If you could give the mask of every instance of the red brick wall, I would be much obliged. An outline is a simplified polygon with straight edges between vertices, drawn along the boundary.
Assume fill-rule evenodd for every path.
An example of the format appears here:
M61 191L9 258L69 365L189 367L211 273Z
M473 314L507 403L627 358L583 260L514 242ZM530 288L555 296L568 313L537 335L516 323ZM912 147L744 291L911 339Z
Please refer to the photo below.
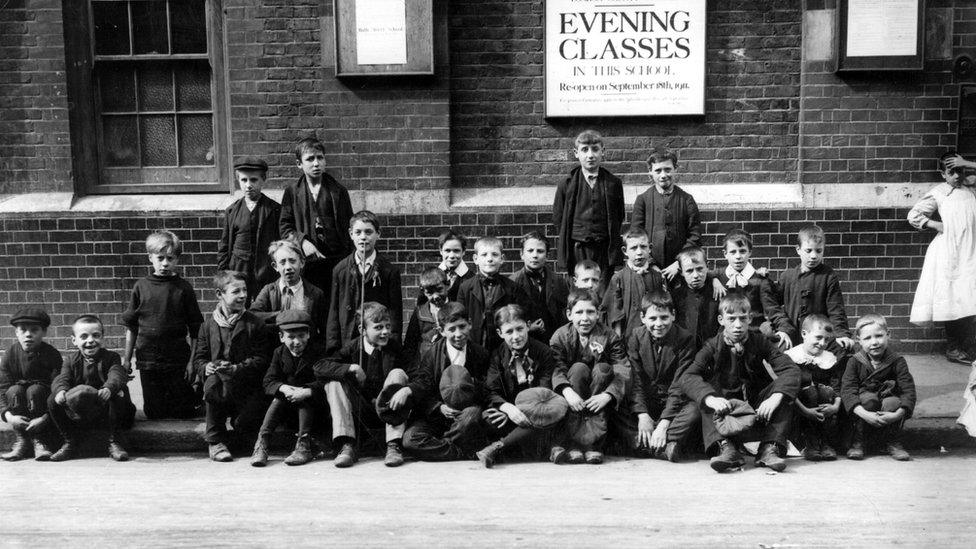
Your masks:
M72 187L70 176L71 163L68 130L61 8L61 0L10 0L2 2L0 9L0 193L31 191L69 191Z
M70 318L82 313L98 313L108 327L109 347L122 348L124 332L118 322L135 280L149 273L143 243L148 230L164 227L175 231L185 240L181 272L195 286L204 312L215 306L209 281L216 264L216 245L222 220L219 214L162 214L151 217L112 213L85 216L59 216L5 217L0 234L0 339L4 349L13 343L13 331L7 322L15 309L26 304L42 304L52 316L53 326L48 338L59 348L66 348ZM802 224L814 220L828 233L827 260L839 273L851 320L870 311L886 315L904 351L928 350L938 345L942 331L909 326L907 317L930 233L917 233L904 221L907 211L890 209L811 210L704 212L705 240L712 261L721 260L717 239L731 228L742 227L754 234L756 266L767 266L775 273L796 264L793 234ZM422 269L438 262L436 237L447 226L474 237L490 232L503 238L506 248L505 273L520 268L517 236L535 228L551 232L549 211L514 213L455 213L383 216L384 232L378 248L401 268L405 310L416 295L417 277Z

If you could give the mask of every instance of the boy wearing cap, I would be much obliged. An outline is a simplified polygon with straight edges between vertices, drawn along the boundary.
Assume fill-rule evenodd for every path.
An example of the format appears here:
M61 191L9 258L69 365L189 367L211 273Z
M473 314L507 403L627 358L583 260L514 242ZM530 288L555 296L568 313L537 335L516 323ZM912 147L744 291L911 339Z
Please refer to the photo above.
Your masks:
M709 340L697 354L693 362L679 379L682 392L696 402L702 409L702 429L706 452L716 452L709 465L717 472L738 468L745 464L737 443L756 440L761 442L755 461L756 467L767 467L778 472L785 470L787 462L778 454L786 445L793 412L792 403L799 389L800 371L788 356L779 351L775 344L759 333L750 331L751 313L749 301L743 294L727 294L719 303L719 322L723 328L723 332ZM722 436L717 429L713 414L723 415L733 408L730 398L748 402L755 410L757 421L755 426L731 439Z
M486 468L492 468L501 455L519 446L524 454L534 459L547 452L552 462L561 462L561 457L553 455L556 449L553 442L564 439L563 420L568 409L565 399L552 391L552 378L555 362L551 349L546 345L530 337L528 323L522 308L517 305L506 305L495 312L494 324L503 343L491 353L486 380L488 392L488 407L483 414L490 436L498 439L475 454Z
M60 449L51 456L51 461L65 461L76 455L81 437L86 429L104 425L109 427L108 454L114 461L127 461L129 457L122 440L122 432L132 425L135 411L127 387L128 377L121 364L121 356L102 347L103 323L94 315L82 315L76 319L72 325L71 343L78 349L65 358L60 374L54 380L48 403L51 416L64 441Z
M244 273L233 271L221 271L213 278L218 303L212 314L207 317L200 329L195 348L193 361L200 379L204 380L204 394L206 425L204 436L211 460L218 462L228 462L234 460L230 450L226 424L228 418L232 419L236 435L252 438L259 427L267 402L262 390L262 380L266 372L273 345L265 326L254 314L245 310L247 295L247 278Z
M481 418L489 353L482 347L468 340L471 326L465 307L457 303L449 303L438 310L441 338L422 354L417 375L417 384L421 393L416 416L404 434L404 447L407 452L421 460L438 461L469 459L484 439Z
M244 196L225 209L225 224L218 246L217 269L242 272L247 278L247 294L249 303L264 285L274 281L275 273L264 259L265 252L273 241L279 238L279 222L281 206L262 193L262 188L266 180L268 165L263 159L245 158L234 165L235 177Z
M17 342L9 348L0 365L0 417L13 428L16 440L11 451L1 456L3 460L12 461L28 458L32 453L37 461L50 459L51 454L42 437L50 422L47 402L54 377L60 372L62 358L57 349L43 341L51 319L46 312L36 306L17 310L10 322L14 326Z
M280 333L279 338L282 344L275 350L263 381L264 393L273 399L264 416L250 462L252 466L263 467L267 463L271 436L286 414L298 418L298 430L294 451L283 461L288 465L302 465L314 460L311 441L311 432L314 419L320 413L325 404L321 385L316 380L313 365L325 356L324 348L320 341L311 337L312 319L306 311L290 309L277 314L277 323Z
M553 390L565 398L570 410L567 416L568 443L570 447L568 453L560 447L554 448L553 455L559 462L599 464L603 462L603 448L608 428L609 417L624 402L630 377L630 367L624 341L611 329L599 320L598 300L589 290L574 290L569 293L565 314L570 322L558 329L552 337L550 344L555 361L555 367L552 379Z
M419 392L419 388L402 367L399 344L392 334L392 316L387 306L374 302L366 302L357 316L361 316L364 333L315 366L315 374L324 387L330 408L333 425L332 436L342 446L333 464L338 468L351 467L358 459L356 445L357 436L356 425L371 428L383 427L385 431L386 449L384 465L395 467L403 464L402 442L406 422L413 400L412 395Z

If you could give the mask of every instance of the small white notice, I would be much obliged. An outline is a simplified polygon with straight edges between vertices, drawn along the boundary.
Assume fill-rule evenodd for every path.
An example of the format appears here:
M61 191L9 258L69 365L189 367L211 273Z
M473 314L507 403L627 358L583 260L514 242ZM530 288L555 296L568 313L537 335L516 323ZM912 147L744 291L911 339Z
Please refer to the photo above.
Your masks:
M407 64L406 11L406 0L355 0L356 16L356 34L357 64L364 65Z
M847 39L847 57L886 56L913 56L917 54L918 22L918 0L848 0Z

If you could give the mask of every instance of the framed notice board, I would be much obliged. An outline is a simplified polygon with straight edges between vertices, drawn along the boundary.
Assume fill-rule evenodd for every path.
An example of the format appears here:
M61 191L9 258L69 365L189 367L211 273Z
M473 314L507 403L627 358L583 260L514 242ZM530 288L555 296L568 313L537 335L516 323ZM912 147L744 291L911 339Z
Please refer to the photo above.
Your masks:
M925 0L838 0L837 21L837 72L872 71L914 71L923 69L924 59Z
M336 61L336 76L361 76L430 75L434 74L433 41L433 0L333 0L334 7Z

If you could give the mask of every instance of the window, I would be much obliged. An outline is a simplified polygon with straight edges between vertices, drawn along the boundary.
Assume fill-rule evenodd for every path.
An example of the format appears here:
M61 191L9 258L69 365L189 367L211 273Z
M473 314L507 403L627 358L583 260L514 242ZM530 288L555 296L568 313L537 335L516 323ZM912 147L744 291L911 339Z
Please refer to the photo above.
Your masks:
M87 41L91 74L75 74L75 86L69 75L69 98L73 91L80 104L90 100L90 112L71 125L73 142L82 139L95 168L76 165L76 173L86 170L83 193L146 193L227 191L226 165L222 68L219 12L219 0L85 0L89 24L83 29L75 29L76 38ZM69 18L65 13L66 37Z

